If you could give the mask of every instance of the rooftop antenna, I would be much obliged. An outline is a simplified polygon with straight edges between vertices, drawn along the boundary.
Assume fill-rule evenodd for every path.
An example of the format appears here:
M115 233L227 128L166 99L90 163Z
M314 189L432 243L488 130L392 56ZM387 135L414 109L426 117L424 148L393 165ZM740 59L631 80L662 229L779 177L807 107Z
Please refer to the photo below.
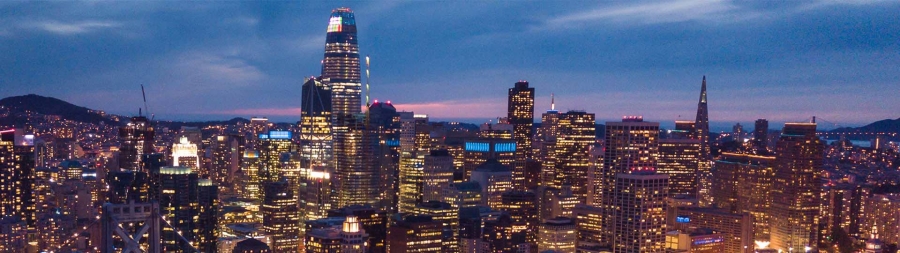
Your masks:
M551 93L551 110L555 110L555 98L553 93Z
M369 100L370 88L369 81L370 83L370 59L369 55L366 55L366 89L366 124L370 123L369 122L369 115L370 107L371 105Z

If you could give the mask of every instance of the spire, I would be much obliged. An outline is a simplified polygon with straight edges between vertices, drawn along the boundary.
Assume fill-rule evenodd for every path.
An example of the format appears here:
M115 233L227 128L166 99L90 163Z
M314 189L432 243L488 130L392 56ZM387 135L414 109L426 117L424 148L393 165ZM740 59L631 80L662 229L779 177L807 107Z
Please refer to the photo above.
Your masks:
M555 94L551 93L551 110L555 110L555 100L554 95Z
M701 90L700 103L707 103L707 90L706 79L705 74L703 77Z

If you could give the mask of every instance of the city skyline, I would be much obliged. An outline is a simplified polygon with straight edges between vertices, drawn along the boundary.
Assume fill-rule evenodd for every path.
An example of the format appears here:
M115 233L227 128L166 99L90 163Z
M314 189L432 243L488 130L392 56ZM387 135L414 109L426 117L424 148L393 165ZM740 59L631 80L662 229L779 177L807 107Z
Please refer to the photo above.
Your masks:
M641 115L652 120L690 119L701 76L708 75L712 121L742 122L761 117L774 122L801 121L814 115L844 126L860 125L885 118L894 118L899 105L891 102L890 93L882 93L897 81L896 37L900 29L888 10L898 2L868 2L736 3L721 1L677 1L673 2L607 3L568 2L568 6L528 2L513 6L496 6L492 3L472 3L458 9L448 3L314 3L306 5L284 3L169 6L162 3L46 3L35 5L7 3L0 8L25 15L6 15L0 31L0 44L11 53L0 57L8 68L0 70L7 88L0 92L2 97L33 93L56 97L87 107L127 115L140 105L139 84L146 84L151 111L160 119L225 119L235 116L261 116L288 122L298 121L302 79L322 72L319 64L325 40L322 13L343 5L365 15L360 20L360 55L372 55L372 99L392 100L399 110L423 112L436 119L489 118L505 116L503 92L516 80L528 80L535 89L535 114L548 110L550 93L555 94L558 110L578 109L596 113L599 123L625 115ZM797 99L784 100L785 93Z

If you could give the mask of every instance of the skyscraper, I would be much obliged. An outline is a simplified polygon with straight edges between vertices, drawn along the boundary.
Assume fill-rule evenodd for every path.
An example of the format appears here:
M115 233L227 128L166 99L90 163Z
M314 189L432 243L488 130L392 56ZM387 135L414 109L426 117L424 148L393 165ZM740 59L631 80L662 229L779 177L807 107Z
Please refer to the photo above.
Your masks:
M442 149L440 150L432 150L429 155L425 157L425 161L423 173L424 175L422 189L422 202L434 200L435 201L444 201L442 197L444 189L448 188L453 181L453 174L454 170L453 163L453 158L446 149Z
M670 196L683 195L695 198L698 196L699 176L700 144L699 140L693 139L660 139L659 144L658 173L670 175L669 184L669 192Z
M707 77L703 76L701 91L697 111L693 134L696 139L700 140L700 152L699 173L699 198L702 204L709 204L711 201L709 190L710 186L710 176L711 162L709 136L709 113L708 108L706 78Z
M6 130L0 130L0 215L5 216L17 216L23 219L28 228L34 228L35 224L35 213L36 209L34 192L35 186L35 164L34 155L33 136L23 134L21 129L10 129Z
M324 59L322 63L322 79L330 85L332 94L332 112L338 123L349 119L353 115L360 112L361 106L360 98L361 92L360 62L356 22L354 13L348 8L341 8L333 9L327 29ZM344 125L339 123L336 125Z
M120 168L124 170L132 170L136 171L140 170L140 161L143 154L148 154L153 153L154 135L154 130L147 118L142 116L131 117L131 121L119 129L119 137L121 144L119 151L118 163Z
M513 135L516 142L516 162L513 168L513 173L514 189L521 190L525 190L525 181L530 179L525 178L526 161L532 158L532 146L534 115L534 99L535 91L533 87L529 87L528 81L520 81L515 83L514 87L509 89L508 100L508 122L514 126ZM529 180L538 180L536 177Z
M613 231L613 223L617 200L615 194L621 193L622 189L617 189L616 179L618 174L645 171L656 171L657 166L658 148L659 122L644 122L641 116L625 116L621 122L606 122L605 141L606 145L603 160L603 166L597 176L597 181L592 186L598 188L592 192L598 193L601 200L601 205L607 214L604 218L604 227L606 231ZM609 233L604 236L604 241L612 243L614 234ZM661 189L667 192L666 188ZM642 178L634 178L638 180Z
M556 159L554 163L556 179L552 186L559 188L565 185L571 185L574 195L583 203L587 196L587 187L591 184L587 182L591 149L595 141L595 115L592 113L587 113L583 111L569 111L560 115L558 127L559 132L554 146L550 152L553 152Z
M754 129L752 142L754 151L757 154L768 154L768 121L765 119L757 119L755 122L755 127Z
M797 249L808 247L816 248L818 217L818 210L820 203L820 174L822 170L824 155L824 142L816 136L816 123L786 123L776 147L775 172L772 195L773 199L771 210L771 248L788 251L790 248Z
M199 222L200 210L199 204L198 177L197 173L186 167L162 167L159 173L159 200L160 212L165 218L164 220L172 227L163 226L162 236L163 242L162 246L165 251L185 252L190 250L192 246L187 244L183 241L178 239L179 235L191 241L196 241L200 226Z
M313 168L318 171L334 172L328 166L332 159L332 147L331 97L332 95L330 86L322 82L320 78L308 77L302 87L302 96L300 130L300 151L304 160L300 167L307 168Z
M263 218L263 228L266 234L271 236L272 244L272 248L274 252L297 252L300 240L299 239L300 232L299 215L297 204L293 194L294 191L290 189L286 180L270 182L264 183L264 198L260 208Z
M180 167L186 167L191 168L195 172L202 176L200 177L207 176L205 177L211 176L208 174L204 175L204 173L210 172L205 170L202 173L200 170L200 163L198 155L198 148L196 143L191 143L186 136L181 136L179 143L174 143L172 146L172 150L173 166Z
M652 169L646 169L617 174L615 180L615 189L613 193L611 224L610 228L613 233L613 252L620 253L637 253L641 252L654 253L665 253L666 215L666 204L668 181L668 175L658 174Z
M721 158L716 161L712 181L712 195L716 205L736 214L747 213L751 214L751 221L753 226L754 240L768 242L770 238L770 208L772 201L771 191L774 174L774 165L775 157L746 154L728 153L722 153Z
M392 253L417 252L435 252L433 253L442 252L443 230L444 226L443 222L435 220L430 216L419 215L401 216L395 215L396 223L389 228L387 239L387 252Z
M281 156L283 153L292 152L294 151L294 144L292 140L292 132L288 131L277 131L273 130L266 133L258 135L259 142L257 147L259 151L260 170L258 171L260 179L263 182L277 181L282 176L281 167L282 169Z

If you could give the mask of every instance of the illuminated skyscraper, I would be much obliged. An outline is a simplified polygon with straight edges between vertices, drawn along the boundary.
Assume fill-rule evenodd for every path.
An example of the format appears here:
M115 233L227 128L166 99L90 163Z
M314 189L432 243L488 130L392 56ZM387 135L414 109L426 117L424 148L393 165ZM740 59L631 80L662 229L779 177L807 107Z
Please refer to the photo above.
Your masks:
M511 190L512 186L512 171L506 166L495 159L489 159L489 160L474 170L472 173L471 181L478 182L482 190L483 204L497 210L502 203L502 193Z
M514 87L509 89L508 102L508 122L514 126L513 134L516 141L516 162L513 167L514 189L521 190L525 190L525 181L530 179L525 178L526 161L532 158L532 146L534 115L534 99L535 91L533 87L529 87L528 81L520 81L515 83ZM538 180L536 177L529 180Z
M0 130L0 215L5 216L17 216L23 220L28 227L34 229L36 216L35 192L35 167L33 137L32 135L24 135L21 129L10 129L6 130Z
M196 246L201 252L210 253L215 252L217 248L217 241L220 234L218 230L218 220L219 196L218 192L219 188L212 180L206 179L198 179L198 220L196 228L198 230L195 242Z
M398 177L399 190L398 199L399 212L409 213L417 203L422 202L424 175L425 157L430 154L430 129L427 116L401 112L399 114L401 122L400 137L400 161Z
M715 205L736 214L747 213L751 214L751 221L753 226L754 240L768 242L770 238L770 207L773 200L771 196L775 157L732 153L723 153L720 159L716 161L712 181L712 195L715 201Z
M297 202L289 185L284 179L280 181L268 182L264 183L264 198L260 208L263 218L263 229L267 235L271 236L272 244L272 248L274 252L297 252L300 243L299 236L300 236L299 211L297 206Z
M683 195L697 198L699 191L699 178L700 144L699 140L693 139L660 139L659 144L658 172L669 175L669 196Z
M356 22L354 13L348 8L341 8L333 9L327 29L325 52L322 68L322 79L331 86L332 96L331 104L334 116L338 123L360 112L361 106L360 97L361 91L360 62Z
M142 116L131 117L131 121L119 129L119 137L121 145L119 152L118 163L120 168L124 170L129 170L140 171L141 160L142 154L149 154L154 152L154 130L147 118Z
M362 229L366 234L367 238L367 252L374 253L381 253L385 252L385 242L387 234L388 217L386 212L367 205L354 205L332 210L328 212L328 217L346 217L355 216Z
M202 175L207 172L209 172L204 170L201 174L200 167L200 163L198 155L198 148L196 143L189 142L188 138L183 135L180 139L179 143L174 143L172 146L172 150L173 166L180 167L186 167L190 168L195 172L202 177L208 177L211 175Z
M629 173L617 173L615 180L615 189L612 195L612 203L610 228L613 233L613 252L620 253L637 253L641 252L654 253L664 253L667 228L666 220L668 175L658 174L652 169L643 170L634 170Z
M331 98L331 88L319 78L310 77L306 79L302 87L302 98L300 128L300 150L304 161L301 165L302 168L314 168L319 171L324 171L333 172L329 165L332 159L332 151Z
M591 185L597 189L592 192L599 194L598 199L602 200L601 205L608 214L605 217L604 227L611 231L613 227L612 218L613 218L616 200L614 196L621 191L616 183L617 174L639 171L655 171L657 167L658 147L659 123L655 122L644 122L642 116L625 116L621 122L607 122L605 133L605 149L601 171L596 176L598 180ZM607 234L603 241L612 242L612 234ZM663 234L660 238L665 239ZM666 188L662 189L667 192Z
M775 172L772 195L773 199L771 210L771 248L788 251L790 248L799 249L806 247L816 248L817 244L818 231L817 226L819 222L818 211L820 203L820 178L824 157L824 142L816 136L816 123L786 123L776 147Z
M236 194L241 191L235 186L239 186L237 181L235 175L240 168L245 146L244 137L236 134L228 134L226 135L217 135L212 139L211 148L212 153L211 168L212 178L216 184L220 187L220 192L224 194Z
M244 149L241 167L241 171L245 176L246 181L242 182L240 185L244 186L245 188L243 197L256 200L261 199L263 195L260 174L261 163L259 153L251 149L245 150Z
M435 201L443 201L442 195L445 188L448 188L453 181L453 174L454 170L452 157L447 150L432 150L429 155L425 157L425 161L423 173L422 198L422 202L434 200Z
M575 245L577 240L575 223L572 218L561 217L546 220L540 227L539 238L537 244L538 248L538 252L543 252L549 250L557 252L575 252Z
M555 167L555 180L550 186L559 188L565 185L571 185L574 195L583 203L587 196L587 187L591 184L587 181L588 175L591 148L595 142L595 117L593 113L588 113L581 111L570 111L560 115L559 118L558 128L559 132L555 144L550 151L556 159L553 163Z
M416 215L423 215L432 217L436 221L443 223L442 244L442 251L447 253L458 252L458 239L459 209L454 208L448 203L436 201L430 201L417 204L410 213Z
M701 159L699 165L700 199L702 204L708 204L712 201L709 195L710 182L709 179L710 177L711 161L709 135L709 114L707 102L707 94L706 77L704 76L702 81L702 85L694 128L694 135L700 142L700 155Z
M462 175L465 182L470 179L474 170L489 160L494 159L504 166L511 167L515 164L515 157L516 145L515 140L508 139L488 138L478 138L465 141L464 148L464 162Z
M553 152L559 133L559 125L560 113L554 109L555 105L551 103L551 109L542 115L542 120L539 132L540 132L539 138L540 142L539 152L541 161L541 174L540 185L545 186L556 187L555 183L556 177L556 162L557 158L555 152Z
M282 166L281 159L281 154L295 151L294 150L294 144L292 140L292 133L289 131L278 131L272 130L267 133L258 135L259 141L257 147L259 151L260 170L258 171L261 182L268 182L277 181L282 175L280 170Z
M187 252L193 247L186 244L177 238L181 236L195 243L199 235L200 229L199 219L200 215L198 180L198 174L187 167L162 167L159 172L159 199L160 213L165 217L165 221L172 227L163 226L162 237L164 251Z

